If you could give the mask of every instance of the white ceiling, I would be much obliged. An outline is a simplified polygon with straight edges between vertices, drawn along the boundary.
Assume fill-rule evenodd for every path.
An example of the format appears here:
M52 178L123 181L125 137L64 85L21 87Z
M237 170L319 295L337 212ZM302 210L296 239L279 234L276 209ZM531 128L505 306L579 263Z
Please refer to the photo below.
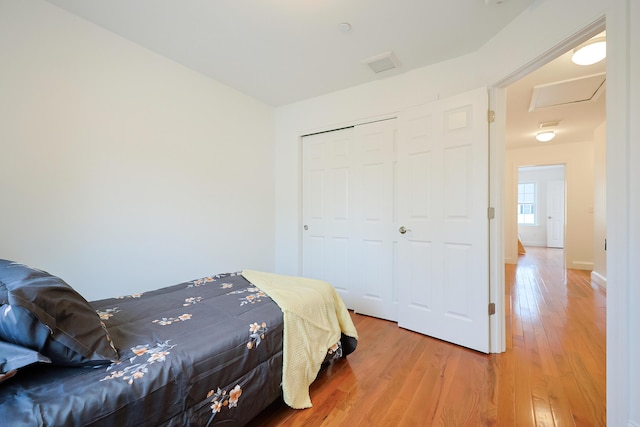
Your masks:
M279 106L395 75L476 51L519 14L536 0L176 0L47 0L110 31L273 106ZM594 128L604 120L604 95L592 102L552 107L528 112L533 86L561 81L604 71L604 61L597 65L582 67L572 64L567 53L507 88L507 147L539 144L534 138L539 122L561 120L554 144L590 139ZM376 74L362 61L391 50L401 65L397 68ZM344 33L338 26L345 21L351 25L351 31Z
M475 51L535 1L533 0L195 0L49 0L48 1L147 48L174 60L273 106L279 106L343 89L439 62ZM361 61L392 50L401 64L399 68L376 74ZM338 25L347 21L353 29L347 33L340 32Z
M540 123L559 121L559 125L547 128L556 130L556 138L545 144L554 144L589 141L593 138L594 129L603 123L606 116L605 101L606 81L592 100L555 105L529 111L535 86L545 86L553 89L547 99L581 98L598 85L593 85L593 80L600 81L605 77L606 59L589 66L582 66L571 63L571 50L519 80L507 88L507 118L506 141L507 147L517 147L541 145L535 138L536 132L540 130ZM575 85L580 81L584 82L584 85ZM597 74L597 78L588 78Z

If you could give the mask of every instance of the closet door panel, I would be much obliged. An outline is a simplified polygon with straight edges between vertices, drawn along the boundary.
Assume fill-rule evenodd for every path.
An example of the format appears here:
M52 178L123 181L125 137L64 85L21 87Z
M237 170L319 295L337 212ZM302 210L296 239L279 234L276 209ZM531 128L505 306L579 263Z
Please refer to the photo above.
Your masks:
M349 308L353 308L353 268L352 264L354 239L352 227L353 157L352 153L353 137L353 128L325 133L304 137L302 146L303 160L303 223L302 240L303 246L302 263L304 276L329 282L335 287Z
M354 146L355 171L354 188L354 231L357 235L354 265L356 272L354 285L356 293L354 308L357 312L389 320L397 320L397 304L395 287L394 246L396 240L394 232L395 168L395 142L396 120L389 120L355 127Z
M303 138L303 223L306 227L303 231L303 275L328 281L338 290L348 307L360 313L397 321L397 294L395 287L397 252L397 239L395 235L395 191L396 181L395 136L396 120L388 120L310 136Z

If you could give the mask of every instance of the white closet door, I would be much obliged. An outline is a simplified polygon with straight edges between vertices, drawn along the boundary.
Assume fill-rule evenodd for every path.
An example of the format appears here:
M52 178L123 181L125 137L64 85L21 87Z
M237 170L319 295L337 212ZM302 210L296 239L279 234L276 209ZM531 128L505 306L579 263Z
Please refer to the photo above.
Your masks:
M302 146L303 158L303 225L303 276L323 280L331 283L342 297L347 307L353 308L353 271L352 267L353 241L353 222L351 209L353 193L352 185L353 177L353 127L304 137Z
M354 266L356 274L354 285L356 298L353 307L357 312L389 320L397 321L397 301L395 287L395 251L397 240L395 232L394 204L395 170L395 144L396 120L388 120L355 127L354 152L355 167L354 182L354 218L353 231L357 235L355 249Z
M303 276L326 280L335 287L348 307L359 313L397 321L397 302L394 279L397 238L395 234L394 209L394 192L395 138L396 120L388 120L305 137L302 146L303 160Z
M398 147L398 185L399 255L398 260L399 326L486 353L489 349L488 216L488 128L487 117L488 99L486 89L482 88L471 92L405 111L400 115Z

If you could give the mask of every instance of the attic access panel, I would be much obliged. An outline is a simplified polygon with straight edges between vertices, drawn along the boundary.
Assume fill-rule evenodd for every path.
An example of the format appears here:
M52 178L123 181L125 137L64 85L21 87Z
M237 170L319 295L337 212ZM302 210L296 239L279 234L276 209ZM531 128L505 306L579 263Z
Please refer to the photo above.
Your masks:
M586 76L557 82L534 86L529 109L529 112L548 107L562 105L591 101L597 99L605 88L606 72Z

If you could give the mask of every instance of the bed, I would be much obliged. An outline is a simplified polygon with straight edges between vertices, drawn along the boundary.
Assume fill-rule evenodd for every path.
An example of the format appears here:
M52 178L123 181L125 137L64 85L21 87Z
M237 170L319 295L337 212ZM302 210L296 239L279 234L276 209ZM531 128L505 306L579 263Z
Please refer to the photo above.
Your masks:
M271 403L282 397L289 406L302 409L311 406L308 388L323 364L351 353L357 345L357 333L345 308L335 290L322 282L250 271L213 275L148 292L88 302L60 278L15 262L0 260L0 376L0 417L11 426L101 425L105 426L178 426L246 425Z

